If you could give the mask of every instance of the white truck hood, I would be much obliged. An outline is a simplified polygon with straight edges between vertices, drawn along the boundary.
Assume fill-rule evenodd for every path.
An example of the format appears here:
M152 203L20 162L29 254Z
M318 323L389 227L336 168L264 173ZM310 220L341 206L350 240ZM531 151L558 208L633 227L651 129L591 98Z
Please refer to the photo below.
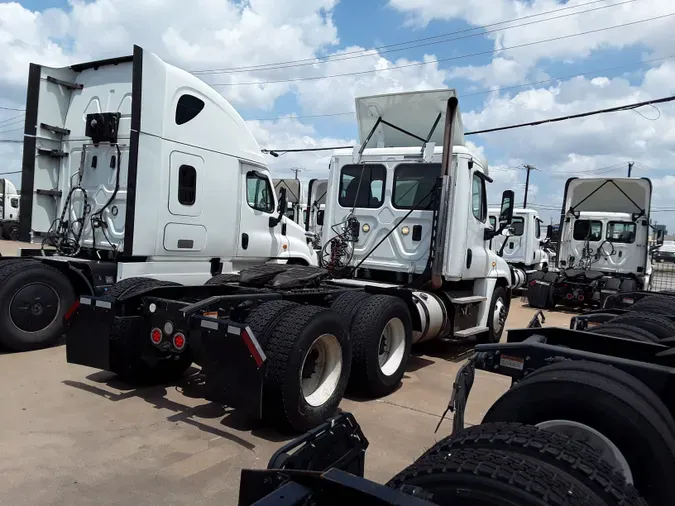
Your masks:
M590 178L586 179L572 178L567 181L565 194L564 213L585 212L600 212L604 213L617 212L648 215L650 206L652 190L651 180L644 178Z

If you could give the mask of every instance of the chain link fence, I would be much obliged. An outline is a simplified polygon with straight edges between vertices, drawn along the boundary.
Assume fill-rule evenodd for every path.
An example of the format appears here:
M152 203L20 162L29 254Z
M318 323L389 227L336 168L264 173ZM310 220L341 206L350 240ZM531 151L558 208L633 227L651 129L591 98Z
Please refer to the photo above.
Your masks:
M654 258L652 265L652 272L650 282L649 290L657 292L675 292L675 260L669 260Z

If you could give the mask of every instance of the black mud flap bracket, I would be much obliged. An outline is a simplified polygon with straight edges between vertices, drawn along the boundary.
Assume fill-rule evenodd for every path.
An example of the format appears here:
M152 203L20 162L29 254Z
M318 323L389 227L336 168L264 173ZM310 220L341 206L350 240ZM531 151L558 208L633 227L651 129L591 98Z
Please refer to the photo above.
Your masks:
M83 365L107 371L111 370L110 333L115 317L115 312L112 302L93 297L81 296L66 313L65 317L66 325L66 357L68 363Z

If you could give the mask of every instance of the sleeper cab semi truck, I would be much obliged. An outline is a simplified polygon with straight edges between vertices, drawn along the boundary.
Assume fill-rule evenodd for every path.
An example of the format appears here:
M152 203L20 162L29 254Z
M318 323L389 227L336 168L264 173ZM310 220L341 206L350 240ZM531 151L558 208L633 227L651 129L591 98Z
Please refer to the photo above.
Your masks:
M487 187L491 180L485 162L465 146L454 90L357 98L357 106L361 144L352 151L338 152L331 159L326 197L321 267L274 264L249 267L236 274L214 276L213 283L202 286L160 286L139 278L119 281L104 297L81 297L67 323L67 361L111 371L128 378L141 377L159 382L181 375L193 361L200 366L208 399L232 406L269 421L271 425L303 430L315 426L334 414L347 388L365 397L382 397L397 389L405 372L412 344L436 338L459 340L471 337L490 342L499 341L507 315L514 276L507 263L486 246L494 231L488 222ZM513 210L513 191L504 194L499 229L509 225Z
M0 344L14 350L27 350L52 345L62 334L65 311L81 296L100 296L116 282L136 276L186 284L202 284L216 275L271 261L316 266L318 257L306 241L304 229L284 216L285 196L277 197L261 149L239 114L220 94L191 74L166 63L153 54L136 46L130 56L54 69L31 63L28 81L25 122L19 238L24 242L42 244L41 250L21 249L21 257L0 259Z

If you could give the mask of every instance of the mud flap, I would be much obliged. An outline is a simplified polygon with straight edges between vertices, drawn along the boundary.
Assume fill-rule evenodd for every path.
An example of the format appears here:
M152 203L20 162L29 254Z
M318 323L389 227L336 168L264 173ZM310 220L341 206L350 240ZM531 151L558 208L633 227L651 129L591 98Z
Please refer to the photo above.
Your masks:
M192 327L189 339L193 350L196 363L202 367L206 400L226 405L243 411L257 418L262 418L262 394L264 373L267 359L250 328L224 320L194 316L192 320Z
M68 363L77 364L108 371L111 367L110 338L110 332L115 316L112 302L100 300L90 297L80 297L65 315L66 323L66 357Z

